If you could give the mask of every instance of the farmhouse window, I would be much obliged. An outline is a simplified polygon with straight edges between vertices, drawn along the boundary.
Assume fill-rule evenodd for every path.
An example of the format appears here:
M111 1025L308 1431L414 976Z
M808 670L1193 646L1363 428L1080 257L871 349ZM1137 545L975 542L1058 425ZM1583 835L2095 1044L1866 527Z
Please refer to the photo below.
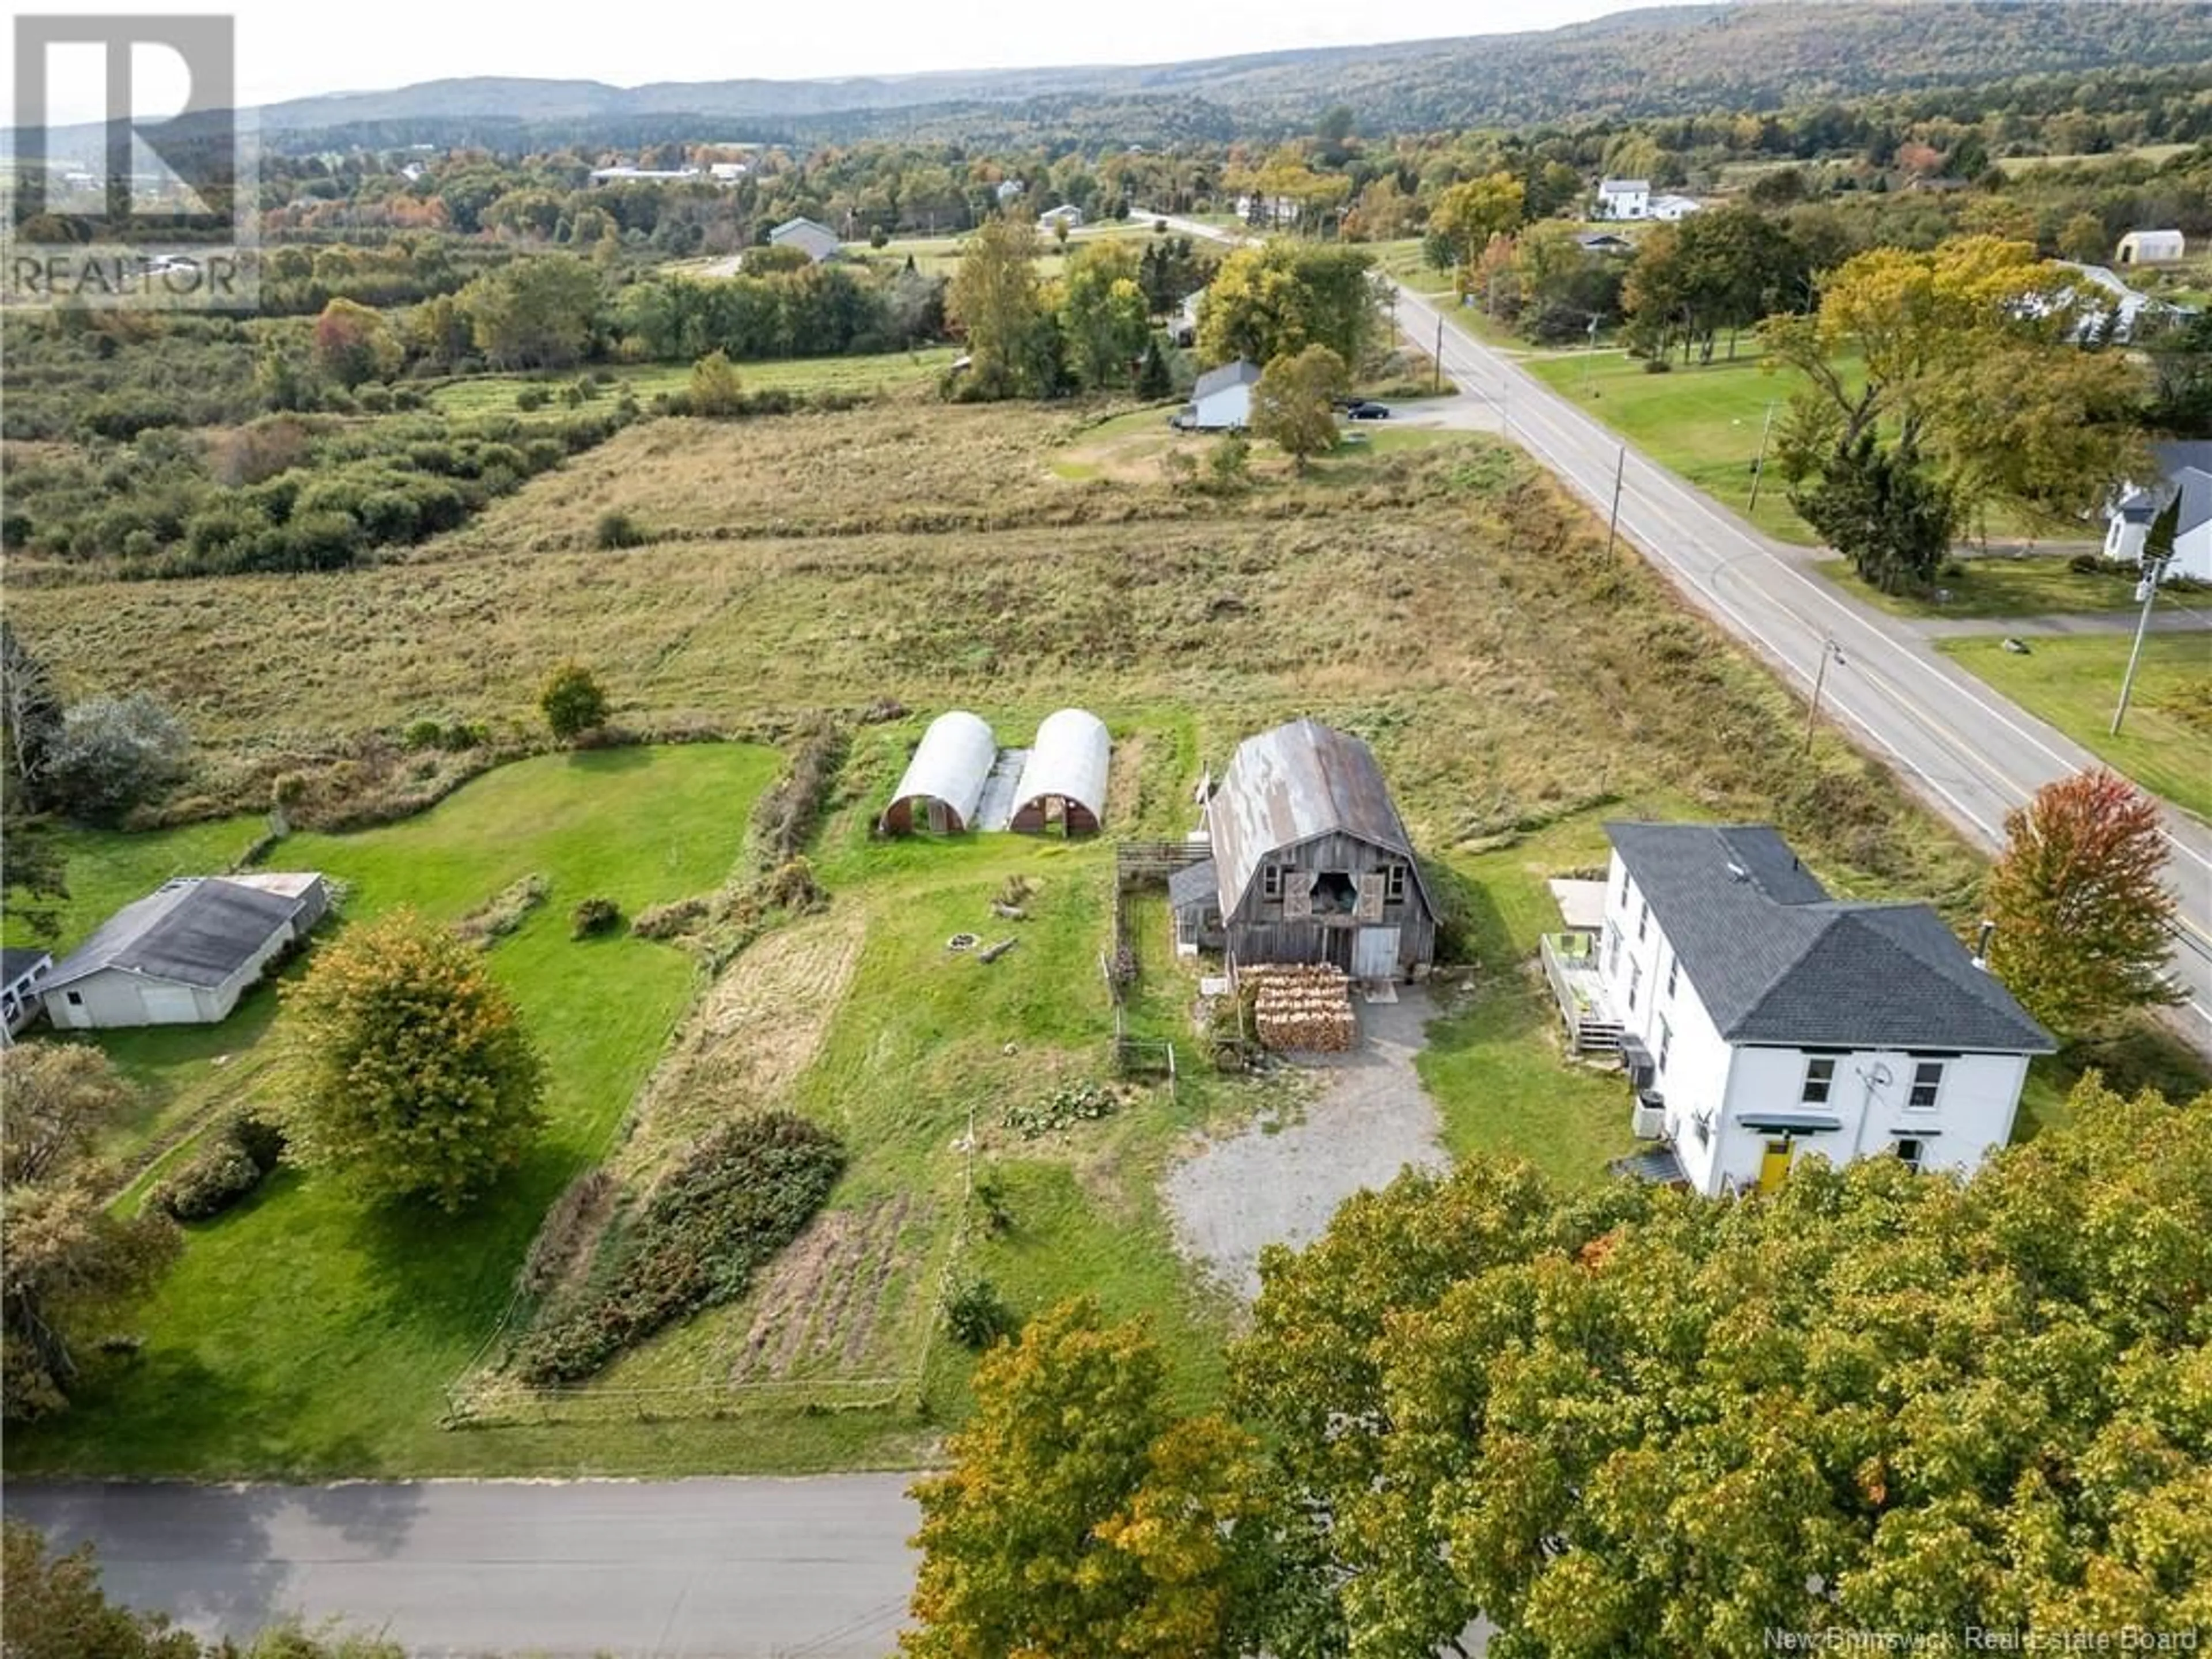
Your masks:
M1924 1140L1917 1138L1899 1138L1893 1145L1897 1157L1907 1168L1917 1171L1923 1168L1926 1148Z
M1916 1063L1913 1079L1907 1102L1908 1108L1918 1109L1933 1109L1937 1106L1945 1070L1945 1063L1940 1060L1923 1060Z
M83 1006L82 994L76 990L70 990L65 993L66 1000L70 1006Z
M1808 1059L1801 1098L1805 1104L1823 1104L1829 1101L1836 1063L1833 1058Z
M1311 896L1310 913L1318 915L1352 915L1358 902L1358 886L1351 872L1319 872L1307 876L1307 890Z
M1607 951L1606 970L1608 977L1618 974L1622 942L1622 936L1617 925L1608 920L1607 927Z
M1671 1044L1672 1032L1670 1024L1662 1015L1659 1019L1660 1041L1656 1056L1656 1069L1662 1075L1666 1072Z
M1641 962L1632 961L1630 969L1630 978L1627 994L1627 1005L1632 1011L1637 1006L1641 978Z
M1632 885L1630 874L1624 866L1620 895L1620 903L1625 911L1628 904L1631 896Z
M1638 925L1637 936L1639 943L1645 939L1650 914L1648 899L1641 907Z
M1665 984L1665 994L1670 1001L1675 994L1679 975L1679 955L1670 960Z
M1282 896L1282 882L1283 870L1281 866L1271 864L1262 866L1262 900L1268 902L1279 902Z
M1388 867L1387 877L1386 902L1392 904L1402 902L1406 896L1407 870L1405 865L1395 864Z

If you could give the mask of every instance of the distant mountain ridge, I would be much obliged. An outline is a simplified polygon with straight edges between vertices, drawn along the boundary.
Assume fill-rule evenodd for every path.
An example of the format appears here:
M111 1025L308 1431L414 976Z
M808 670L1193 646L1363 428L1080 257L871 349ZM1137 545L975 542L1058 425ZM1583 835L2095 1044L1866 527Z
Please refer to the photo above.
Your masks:
M1261 137L1305 131L1327 106L1348 104L1366 132L1753 110L2045 73L2212 64L2212 0L2051 0L2033 5L1979 0L1757 0L1621 13L1549 31L1359 46L1299 49L1159 64L927 72L910 76L653 83L625 89L592 81L483 76L433 81L386 91L321 95L263 106L260 129L289 146L295 134L355 132L367 142L391 142L400 133L465 143L494 131L608 133L608 143L635 143L685 125L690 137L763 136L844 137L945 130L991 112L1021 112L1041 125L1083 106L1111 106L1142 116L1147 131L1170 136Z

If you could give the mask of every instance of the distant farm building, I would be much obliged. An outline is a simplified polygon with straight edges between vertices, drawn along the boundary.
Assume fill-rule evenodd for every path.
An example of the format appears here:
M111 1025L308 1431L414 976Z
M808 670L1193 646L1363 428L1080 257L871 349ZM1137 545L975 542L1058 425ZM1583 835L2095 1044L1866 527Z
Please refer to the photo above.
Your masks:
M59 1029L92 1029L219 1022L228 1015L245 990L260 978L267 963L306 936L327 911L330 894L323 877L311 872L175 879L116 913L38 986L51 1021Z
M787 221L769 231L769 240L772 246L795 248L805 253L811 261L819 263L836 254L840 246L839 239L830 228L811 219L801 217Z
M1252 390L1262 373L1256 365L1241 359L1200 374L1193 387L1192 399L1175 418L1175 424L1185 429L1203 431L1242 430L1249 424Z
M1018 833L1042 833L1056 823L1068 836L1097 834L1103 817L1110 760L1110 739L1104 723L1087 711L1070 708L1055 712L1042 723L1020 774L1010 827Z
M2154 229L2130 232L2120 238L2116 252L2117 263L2122 266L2177 261L2185 257L2185 238L2179 229Z
M878 825L881 833L900 836L922 830L941 835L1007 830L1042 835L1055 824L1069 836L1094 835L1103 822L1110 761L1110 740L1103 722L1085 710L1066 708L1047 718L1030 749L1000 748L990 726L971 713L953 710L937 718L927 730Z
M1595 217L1602 220L1642 220L1650 216L1650 181L1642 179L1604 179L1598 186Z
M696 179L700 177L700 170L694 166L671 169L647 169L630 165L617 165L592 170L590 176L592 182L597 184L611 184L629 182L678 182Z
M1082 210L1071 204L1061 204L1040 215L1039 224L1048 229L1064 225L1070 230L1080 228L1085 221Z
M1671 222L1677 222L1701 210L1703 205L1694 198L1675 194L1662 194L1650 198L1648 215L1653 220Z
M1212 857L1170 877L1179 941L1224 949L1231 964L1328 963L1364 981L1423 976L1434 961L1436 912L1404 827L1371 750L1362 739L1302 719L1244 740L1206 805L1206 833Z

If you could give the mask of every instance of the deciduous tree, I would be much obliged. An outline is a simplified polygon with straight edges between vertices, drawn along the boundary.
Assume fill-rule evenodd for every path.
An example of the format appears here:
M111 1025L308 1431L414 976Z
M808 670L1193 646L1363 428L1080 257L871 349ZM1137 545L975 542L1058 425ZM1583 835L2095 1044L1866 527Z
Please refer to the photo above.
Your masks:
M2100 769L2050 784L2007 818L2008 842L1986 887L1985 906L1995 927L1990 967L2036 1018L2063 1036L2084 1036L2126 1009L2179 1000L2165 965L2174 939L2175 900L2163 881L2168 853L2156 800L2112 771Z
M1037 321L1043 312L1036 268L1036 240L1034 227L1025 220L1000 214L988 218L969 239L947 295L948 316L963 329L971 363L969 372L981 395L995 398L1012 397L1031 387L1025 365Z
M975 1414L949 1440L950 1470L917 1483L922 1561L912 1605L918 1627L901 1636L901 1650L916 1659L1004 1659L1015 1655L1091 1659L1221 1659L1249 1651L1264 1565L1268 1486L1255 1442L1217 1417L1176 1421L1168 1406L1164 1362L1155 1343L1137 1326L1107 1327L1089 1299L1058 1306L985 1357L975 1374Z
M3 748L9 791L24 797L24 805L34 810L40 802L44 777L64 730L64 707L46 665L29 651L6 617L0 617L0 748Z
M546 254L520 258L471 283L458 299L469 319L475 346L498 368L512 369L570 367L589 351L603 295L601 274L590 264L568 255Z
M181 722L150 693L137 690L124 697L95 696L70 706L47 763L44 797L58 812L94 823L109 823L174 781L183 771L191 738Z
M1525 188L1522 181L1508 173L1500 172L1449 186L1439 195L1430 214L1431 228L1450 240L1457 264L1470 267L1493 235L1511 235L1522 222Z
M1252 392L1250 422L1254 434L1273 442L1291 456L1298 470L1304 471L1311 457L1334 449L1338 438L1334 404L1348 387L1349 376L1342 358L1325 346L1313 345L1293 356L1279 356L1267 366Z
M2212 1103L2121 1098L2092 1079L2075 1094L2071 1124L1996 1155L1972 1182L1916 1174L1893 1158L1801 1164L1776 1197L1731 1204L1623 1184L1565 1200L1529 1171L1480 1160L1350 1200L1312 1250L1268 1254L1252 1336L1232 1354L1232 1395L1277 1446L1310 1544L1304 1568L1278 1581L1310 1631L1340 1619L1351 1651L1378 1659L1427 1659L1480 1613L1498 1627L1492 1649L1537 1659L1719 1659L1759 1650L1773 1629L1869 1628L1955 1643L1961 1629L2183 1628L2203 1620L2212 1559L2212 1428L2178 1407L2203 1370L2199 1284L2212 1282Z
M718 417L734 414L744 407L744 389L738 373L725 353L717 349L696 362L687 387L687 400L691 414L705 417ZM590 722L593 726L605 719L604 696L598 718ZM550 721L553 709L549 706L546 711ZM556 735L574 735L560 732L556 726Z
M604 726L609 713L609 698L589 666L571 660L555 668L540 691L539 707L554 736L565 743Z
M305 1163L331 1169L371 1200L424 1199L449 1212L462 1207L520 1159L542 1125L543 1066L507 993L490 977L483 957L449 932L404 910L352 927L318 952L312 970L285 998L301 1079L292 1139Z
M1129 385L1132 367L1144 349L1150 332L1147 301L1139 280L1139 259L1126 242L1091 242L1070 255L1062 287L1061 323L1084 384L1093 389L1125 388Z
M1382 327L1383 315L1368 254L1354 247L1315 246L1278 240L1237 249L1223 260L1201 303L1197 343L1200 360L1211 365L1242 358L1263 364L1315 344L1326 346L1348 365L1358 364Z
M349 389L372 380L388 380L400 369L404 352L379 311L340 296L329 301L316 322L313 340L313 359L319 373Z

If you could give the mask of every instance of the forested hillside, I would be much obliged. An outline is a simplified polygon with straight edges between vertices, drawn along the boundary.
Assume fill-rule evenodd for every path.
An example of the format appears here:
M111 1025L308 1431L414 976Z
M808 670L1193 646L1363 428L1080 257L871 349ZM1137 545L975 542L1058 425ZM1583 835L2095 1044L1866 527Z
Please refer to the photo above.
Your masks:
M342 129L366 142L486 142L495 132L537 143L592 133L614 142L646 142L696 127L687 116L754 121L762 137L814 139L1017 124L1081 132L1112 125L1147 143L1303 131L1322 107L1346 103L1367 131L1698 113L1717 107L1758 109L2054 72L2198 64L2212 59L2212 5L2198 3L1868 4L1683 6L1627 14L1544 33L1273 53L1146 67L975 71L841 81L664 83L623 90L593 82L483 78L273 106L263 112L264 131Z

